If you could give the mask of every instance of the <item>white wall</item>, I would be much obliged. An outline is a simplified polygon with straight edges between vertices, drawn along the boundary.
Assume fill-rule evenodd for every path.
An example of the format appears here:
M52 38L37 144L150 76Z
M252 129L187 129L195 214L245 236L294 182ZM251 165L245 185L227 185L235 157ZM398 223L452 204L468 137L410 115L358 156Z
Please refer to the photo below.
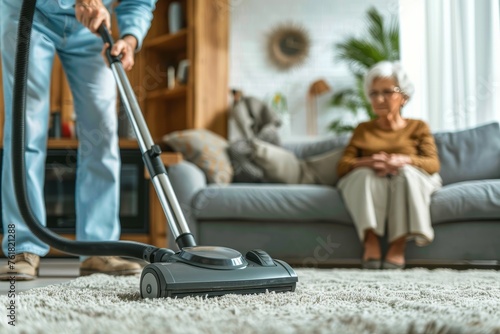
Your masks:
M306 135L306 98L309 85L317 79L324 78L335 91L352 85L354 81L346 65L335 59L334 45L349 36L358 36L362 34L367 10L373 5L386 17L399 14L398 0L231 0L230 53L230 87L243 90L244 94L254 96L268 102L277 91L286 95L292 117L291 124L293 137L301 137ZM293 22L301 25L308 31L312 42L308 60L301 66L284 72L276 69L268 60L266 50L266 36L273 27L285 22ZM327 125L334 119L338 118L338 110L334 111L328 104L332 94L327 94L318 100L318 131L320 135L327 133ZM345 114L345 120L352 119L349 114Z

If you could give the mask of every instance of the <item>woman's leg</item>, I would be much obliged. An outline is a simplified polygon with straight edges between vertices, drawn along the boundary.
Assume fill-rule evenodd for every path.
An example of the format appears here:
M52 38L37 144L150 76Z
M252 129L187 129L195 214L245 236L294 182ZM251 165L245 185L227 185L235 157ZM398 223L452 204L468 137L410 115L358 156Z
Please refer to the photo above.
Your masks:
M375 233L374 229L366 230L365 237L363 244L364 250L363 257L363 261L380 260L382 257L379 237Z
M398 175L392 178L391 183L390 204L388 220L388 238L390 245L388 252L386 256L386 261L400 265L404 264L404 253L407 239L415 238L418 245L424 245L432 242L434 235L431 222L430 213L430 202L432 193L441 187L441 177L437 174L430 175L418 168L411 166L406 166L401 168Z
M384 177L378 177L372 169L363 167L356 169L345 176L339 181L338 187L341 192L344 202L352 218L358 233L359 238L363 243L365 248L364 259L380 259L381 255L378 237L384 235L387 205L388 187L388 180Z
M390 243L389 248L386 255L385 256L385 261L398 266L403 267L405 264L405 252L407 240L407 239L406 235L395 240Z

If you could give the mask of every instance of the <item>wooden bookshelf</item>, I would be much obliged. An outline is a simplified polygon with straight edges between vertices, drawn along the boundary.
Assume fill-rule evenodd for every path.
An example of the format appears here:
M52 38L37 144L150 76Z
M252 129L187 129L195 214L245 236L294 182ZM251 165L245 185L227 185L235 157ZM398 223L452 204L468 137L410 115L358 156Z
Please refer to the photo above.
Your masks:
M158 0L151 28L143 44L143 71L142 87L146 90L144 103L145 118L154 139L158 140L164 135L174 131L197 128L207 129L227 138L228 46L229 12L229 0ZM169 87L166 73L171 66L177 72L180 62L185 60L189 63L187 83L181 84L177 81L174 87ZM180 2L182 10L182 28L170 34L169 27L169 7L173 1ZM156 76L151 74L152 70L156 71Z
M167 34L152 38L143 44L145 48L154 49L162 51L181 51L187 49L188 29L185 28L173 34Z
M172 89L165 88L157 89L148 93L146 97L150 100L159 100L157 99L164 100L186 98L187 94L187 90L188 91L186 86L179 86Z
M59 139L50 138L48 141L48 149L78 149L78 139ZM120 139L119 144L120 148L125 149L137 149L139 148L138 144L136 140L128 139Z

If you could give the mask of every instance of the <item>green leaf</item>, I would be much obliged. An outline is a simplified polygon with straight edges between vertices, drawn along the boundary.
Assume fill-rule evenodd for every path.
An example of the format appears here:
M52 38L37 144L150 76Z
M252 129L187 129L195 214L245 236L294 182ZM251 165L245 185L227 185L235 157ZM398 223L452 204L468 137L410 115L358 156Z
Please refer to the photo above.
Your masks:
M363 108L363 104L359 97L358 91L351 89L345 89L347 90L340 91L334 94L331 100L331 105L335 107L342 107L348 109L352 114L357 115L358 111Z
M329 124L328 129L332 132L337 134L341 134L351 132L355 129L355 126L342 124L340 120L335 120Z
M376 116L372 109L371 104L365 95L363 84L363 78L368 69L380 61L387 60L393 61L398 60L400 55L399 48L399 23L397 17L393 17L387 25L386 20L373 6L367 11L366 20L366 35L360 38L348 37L342 42L335 44L335 59L346 63L356 80L355 86L335 93L331 101L332 106L346 108L356 116L359 110L364 110L370 119L375 119ZM331 123L329 127L330 131L338 133L342 131L352 131L353 126L342 124L340 119Z
M331 105L334 106L343 106L347 101L357 97L358 92L352 89L346 89L337 92L334 94L331 100Z
M391 57L387 59L392 61L401 59L400 58L399 41L399 24L397 19L393 18L388 32L390 47L391 53Z
M379 49L386 51L386 44L385 35L384 22L383 18L373 6L367 13L368 21L368 25L367 30L372 39L374 44L378 45Z

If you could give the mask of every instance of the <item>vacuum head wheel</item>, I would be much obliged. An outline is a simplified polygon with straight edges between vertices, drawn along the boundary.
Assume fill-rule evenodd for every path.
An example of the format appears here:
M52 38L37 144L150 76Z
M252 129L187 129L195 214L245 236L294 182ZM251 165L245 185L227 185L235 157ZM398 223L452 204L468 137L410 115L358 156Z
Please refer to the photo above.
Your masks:
M155 273L150 272L146 272L141 279L141 296L144 298L157 298L161 297L161 289L160 285L159 278Z

